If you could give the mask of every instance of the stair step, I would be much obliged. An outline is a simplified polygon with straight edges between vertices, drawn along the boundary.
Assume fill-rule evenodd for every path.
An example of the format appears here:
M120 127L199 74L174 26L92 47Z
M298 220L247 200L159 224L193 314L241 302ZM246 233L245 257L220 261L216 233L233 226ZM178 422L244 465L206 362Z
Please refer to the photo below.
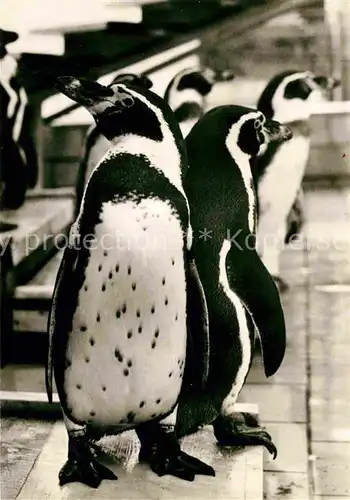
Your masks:
M58 473L67 458L67 434L63 422L59 421L53 427L47 440L40 453L17 498L19 500L32 500L60 498L65 497L90 499L161 500L199 499L263 500L263 450L261 446L242 449L223 449L217 446L216 441L210 426L204 428L195 434L182 439L182 450L213 466L217 477L197 476L194 482L188 482L169 476L159 477L150 470L149 465L138 463L139 442L134 431L128 431L117 437L104 438L100 442L103 452L98 460L115 472L119 481L105 481L95 490L79 483L73 483L66 485L61 489L58 484ZM253 407L240 404L240 411L246 411Z

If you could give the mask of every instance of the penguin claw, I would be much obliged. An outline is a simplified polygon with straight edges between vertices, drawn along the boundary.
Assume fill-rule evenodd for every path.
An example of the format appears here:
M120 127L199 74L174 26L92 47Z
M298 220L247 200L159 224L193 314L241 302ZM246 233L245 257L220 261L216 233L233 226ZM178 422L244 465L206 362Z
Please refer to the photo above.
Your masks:
M60 486L73 482L80 482L94 488L98 488L98 487L103 479L114 480L118 479L116 475L110 470L92 458L83 461L75 458L69 458L59 472L59 482Z
M240 422L235 422L234 418L227 418L219 417L214 423L214 434L220 446L250 446L263 445L273 457L274 461L277 456L277 449L269 433L259 426L257 418L251 420L247 419L247 414L240 414L244 419L244 423Z
M151 463L151 468L158 476L171 475L187 481L194 481L196 475L200 475L215 476L215 472L213 468L196 458L191 456L180 450L178 453L169 455L166 453L158 455Z

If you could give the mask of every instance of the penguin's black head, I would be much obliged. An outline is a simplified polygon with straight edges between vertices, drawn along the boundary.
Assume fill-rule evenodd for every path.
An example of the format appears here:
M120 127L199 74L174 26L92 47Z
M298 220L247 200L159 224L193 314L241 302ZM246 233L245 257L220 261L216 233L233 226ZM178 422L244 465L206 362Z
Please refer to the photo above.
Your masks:
M270 80L261 95L258 101L257 108L264 113L267 118L272 118L285 123L300 120L307 120L310 116L313 105L326 99L325 91L339 84L337 80L321 76L317 76L308 71L302 71L290 70L278 74Z
M93 116L100 130L105 137L110 140L120 136L132 134L158 141L162 141L163 137L161 125L165 115L170 111L166 103L158 96L146 88L137 85L114 83L107 87L95 81L68 76L64 76L57 79L56 87L64 94L86 108Z
M115 84L123 84L136 86L141 87L147 89L151 89L153 86L153 82L145 75L141 74L139 75L131 73L121 73L115 77L109 86L109 87Z
M262 112L253 109L240 106L227 106L227 118L230 123L230 128L226 140L226 144L231 153L236 157L237 149L250 156L254 156L258 154L260 147L271 142L284 142L292 138L292 132L289 127L285 126L274 120L267 119Z
M17 40L19 36L16 32L5 30L0 28L0 59L4 58L8 52L7 53L6 45L12 43Z

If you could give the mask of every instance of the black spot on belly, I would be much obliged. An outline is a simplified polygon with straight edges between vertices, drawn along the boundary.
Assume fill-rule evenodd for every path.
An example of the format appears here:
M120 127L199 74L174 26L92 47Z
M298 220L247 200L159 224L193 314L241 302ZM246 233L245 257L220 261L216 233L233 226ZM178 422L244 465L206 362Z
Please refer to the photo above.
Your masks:
M107 250L104 250L103 255L105 256L109 255L108 254Z
M146 211L143 216L144 219L147 218L148 214Z
M171 378L173 374L173 372L170 372L169 374L169 378Z
M151 418L155 418L157 415L158 414L154 413L151 415Z
M159 397L156 401L156 404L160 404L161 400Z
M104 283L102 286L102 291L104 292L106 290L106 286Z
M118 351L120 350L116 348L115 351L115 357L119 360L117 361L121 362L123 361L123 357L120 351Z
M115 268L115 270L118 274L119 270L119 265L117 264Z
M155 310L155 306L152 306L151 311L152 314L154 314Z
M85 326L81 326L80 329L81 332L85 332L87 329L87 327Z
M145 401L141 401L139 405L140 409L141 408L145 406Z
M136 312L136 315L139 319L140 317L140 312L139 308Z
M173 257L171 261L173 266L175 265L175 261Z
M98 267L98 271L101 272L102 271L102 267L101 263Z
M132 360L128 360L127 365L129 368L132 366Z
M128 376L129 374L129 370L128 369L124 369L123 374L125 375L123 376Z
M99 322L100 322L100 314L98 314L96 318L96 321Z
M178 319L178 314L176 314L175 317L175 321L179 320Z
M164 303L166 307L168 304L168 298L166 297Z
M129 423L133 422L133 419L134 421L136 415L134 414L136 413L130 412L127 415L127 420Z
M85 359L86 364L87 363L91 362L90 361L90 360L87 356Z
M128 267L127 271L129 276L131 273L131 266L128 266Z
M92 417L96 415L97 414L93 411L90 411L89 415L90 413L90 417L91 415Z
M82 388L81 384L77 384L76 387L76 388L80 390Z
M127 338L130 339L132 338L132 332L130 329L127 334Z
M147 227L142 227L142 230L145 231L147 230Z
M106 386L102 386L102 391L106 392L104 391L106 391Z
M96 341L92 338L90 338L90 342L91 346L94 346L95 342Z
M120 318L121 316L121 311L118 309L116 312L116 318Z
M127 308L126 304L123 304L122 311L124 313L126 313Z
M132 290L135 291L136 289L136 283L132 283Z
M153 350L156 346L156 343L153 339L151 346Z
M87 291L88 290L88 286L86 285L84 285L84 290Z
M142 333L142 325L139 325L138 330L139 333Z
M162 281L162 285L165 285L166 279L165 281L165 277L163 277Z
M66 368L70 367L71 365L72 364L70 360L66 360Z
M160 333L158 328L157 328L154 335L156 339L157 338L159 337L159 333Z
M111 271L108 276L109 279L112 279L113 275Z

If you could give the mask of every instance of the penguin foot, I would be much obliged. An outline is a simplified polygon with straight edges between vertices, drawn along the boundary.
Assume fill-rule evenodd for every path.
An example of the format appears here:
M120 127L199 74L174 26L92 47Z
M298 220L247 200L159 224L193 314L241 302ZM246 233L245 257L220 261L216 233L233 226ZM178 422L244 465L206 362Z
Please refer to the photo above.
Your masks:
M69 438L69 447L68 460L61 469L59 473L59 482L60 486L73 482L80 482L97 489L103 479L115 480L118 479L116 475L106 467L102 465L93 457L92 453L87 444L79 442L75 442L73 438Z
M250 446L263 445L273 456L274 460L277 456L277 449L273 442L269 433L259 426L259 422L256 416L246 413L235 413L229 417L218 417L213 424L214 435L221 446Z
M178 442L174 431L168 432L159 424L156 432L148 433L147 437L144 432L138 430L137 432L141 442L141 448L139 458L142 461L149 463L151 468L158 476L171 475L187 481L194 481L196 475L200 475L215 476L215 472L213 468L196 458L189 455L182 451Z
M286 281L285 281L281 278L280 277L272 276L273 280L274 280L277 287L280 293L283 293L289 290L289 286Z

